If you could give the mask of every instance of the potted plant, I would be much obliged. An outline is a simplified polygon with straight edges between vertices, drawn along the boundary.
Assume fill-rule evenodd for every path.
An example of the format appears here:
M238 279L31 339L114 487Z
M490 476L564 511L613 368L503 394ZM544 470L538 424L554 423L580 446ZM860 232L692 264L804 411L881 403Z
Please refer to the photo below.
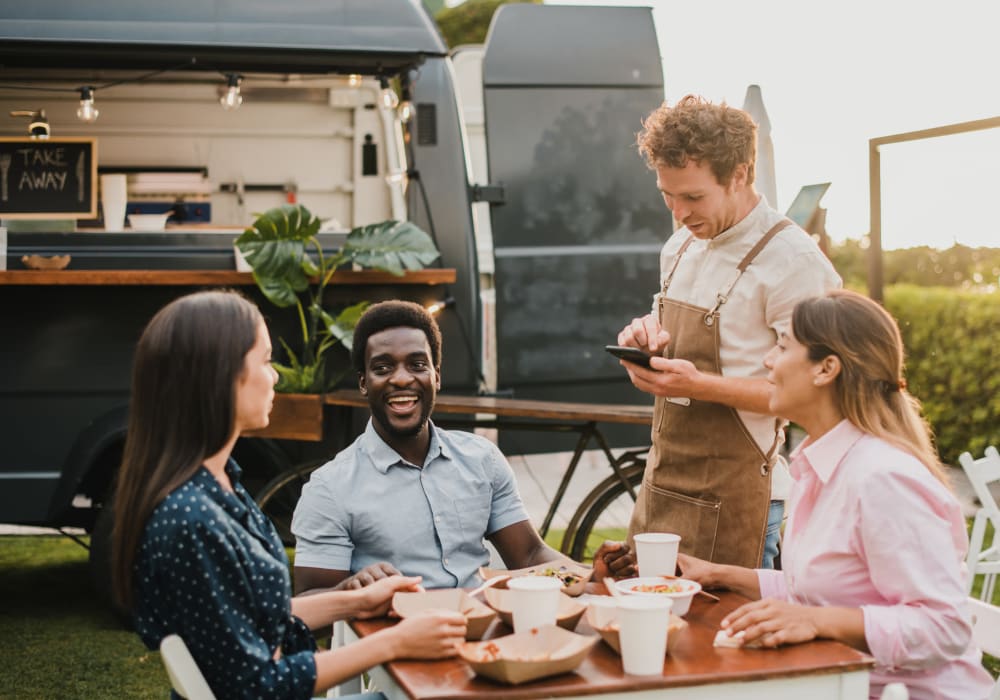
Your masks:
M326 255L317 237L322 222L303 205L284 205L261 214L237 240L236 245L252 268L254 280L266 298L280 308L295 307L301 335L294 343L301 348L297 351L283 338L278 338L288 361L272 363L279 375L276 392L318 395L336 385L350 369L334 367L330 361L330 350L339 345L350 351L355 324L370 302L362 302L332 313L323 307L323 293L337 269L353 265L402 275L405 270L421 269L436 259L439 253L430 237L411 222L387 221L354 228L348 235L344 245L335 255ZM302 397L299 402L308 406L305 412L321 416L320 396ZM300 424L305 414L301 404L292 411ZM282 414L277 399L271 423Z

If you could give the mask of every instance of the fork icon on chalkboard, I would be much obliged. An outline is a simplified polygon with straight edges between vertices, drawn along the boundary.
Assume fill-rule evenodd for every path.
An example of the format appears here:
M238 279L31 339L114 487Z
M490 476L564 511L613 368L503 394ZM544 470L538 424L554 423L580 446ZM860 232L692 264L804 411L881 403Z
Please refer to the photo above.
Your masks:
M10 165L11 165L12 155L8 153L0 154L0 199L5 202L8 201L8 176Z

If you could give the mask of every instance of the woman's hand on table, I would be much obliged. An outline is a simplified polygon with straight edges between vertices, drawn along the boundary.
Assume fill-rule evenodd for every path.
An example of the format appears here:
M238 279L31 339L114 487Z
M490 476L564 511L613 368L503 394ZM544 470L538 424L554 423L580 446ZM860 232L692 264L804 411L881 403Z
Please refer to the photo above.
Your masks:
M810 641L821 636L818 615L818 608L768 598L746 604L726 616L720 626L732 636L742 635L744 645L756 643L764 647L775 647L785 644L792 644Z
M439 610L432 611L408 617L383 633L394 637L394 658L425 659L436 659L454 656L457 652L457 648L465 639L467 623L466 618L458 612Z
M360 598L360 610L355 616L359 619L365 619L384 616L390 608L393 595L400 591L408 591L412 592L424 590L420 585L422 577L418 576L411 577L395 575L374 582L357 591Z
M616 578L632 577L637 575L635 558L627 544L623 542L605 541L594 554L594 566L593 581L600 581L609 576Z

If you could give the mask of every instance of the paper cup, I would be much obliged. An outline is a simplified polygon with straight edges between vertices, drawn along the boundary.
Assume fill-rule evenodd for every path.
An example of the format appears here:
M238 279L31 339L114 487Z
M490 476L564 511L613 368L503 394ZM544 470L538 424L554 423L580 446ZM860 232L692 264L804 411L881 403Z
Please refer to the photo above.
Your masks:
M639 575L643 577L662 576L674 576L680 539L679 535L668 533L642 533L634 536Z
M104 223L105 231L123 231L127 204L127 180L125 174L107 174L100 177L102 214Z
M609 596L603 596L601 597L596 597L589 601L589 609L588 616L591 626L595 628L603 628L617 621L617 600Z
M525 576L509 580L508 588L511 593L510 598L514 632L518 633L556 624L559 600L562 584L559 579L547 576Z
M624 673L634 675L660 675L663 670L672 600L667 599L629 598L618 602L617 611L621 652Z

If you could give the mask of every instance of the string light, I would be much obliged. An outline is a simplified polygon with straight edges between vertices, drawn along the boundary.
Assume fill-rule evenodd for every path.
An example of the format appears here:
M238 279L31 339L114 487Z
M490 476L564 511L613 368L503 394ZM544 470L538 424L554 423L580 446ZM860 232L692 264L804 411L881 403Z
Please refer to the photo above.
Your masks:
M90 123L96 121L99 115L99 110L95 107L94 94L94 88L90 86L79 87L80 97L80 105L76 112L77 118L83 122Z
M242 95L240 93L240 85L242 80L242 76L235 74L227 74L227 87L225 92L220 99L220 103L224 110L231 111L239 108L243 101Z
M455 299L450 296L443 300L438 301L426 306L426 310L432 315L435 315L446 308L453 307L456 303Z
M401 75L401 97L398 109L398 115L401 122L405 125L413 118L414 112L414 108L411 97L411 88L408 74Z
M399 105L399 98L389 85L388 79L383 76L379 78L381 89L381 98L383 107L388 110L395 110Z
M361 86L362 82L362 76L358 74L350 74L348 77L348 86L352 88L356 88Z

